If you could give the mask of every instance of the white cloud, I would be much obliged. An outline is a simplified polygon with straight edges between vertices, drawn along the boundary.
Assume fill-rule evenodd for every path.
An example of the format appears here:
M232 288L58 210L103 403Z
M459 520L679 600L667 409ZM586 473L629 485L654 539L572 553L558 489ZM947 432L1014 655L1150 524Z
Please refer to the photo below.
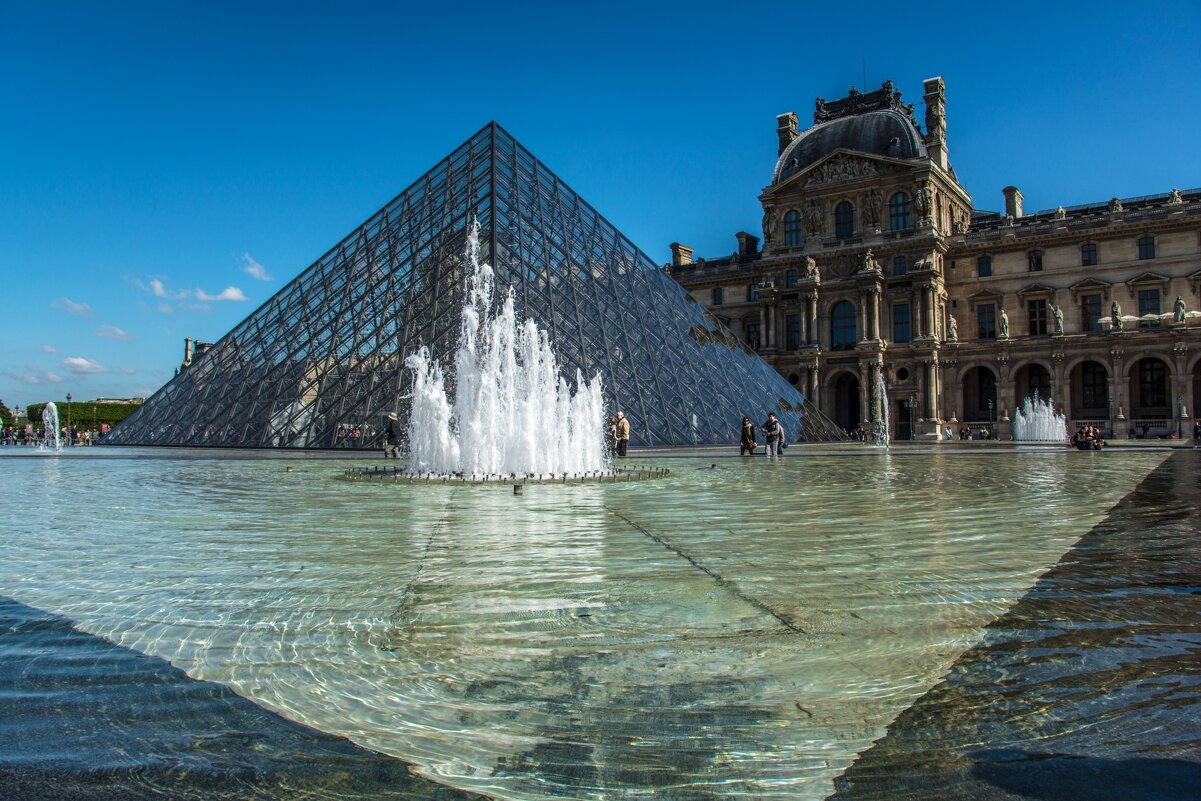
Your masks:
M248 299L240 288L233 286L228 286L215 296L201 289L183 290L174 290L168 289L161 279L153 278L144 284L135 279L134 284L144 291L148 291L156 297L168 300L179 301L191 298L205 302L224 301L244 301ZM165 313L170 313L166 304L160 304L158 311Z
M173 308L170 304L162 303L156 308L160 313L167 314L173 313Z
M93 312L91 307L86 303L77 303L68 298L64 297L59 301L55 301L53 306L65 308L68 313L77 316L91 316Z
M26 372L8 372L7 375L16 380L29 385L39 385L43 383L61 383L64 379L55 373L36 368L26 367Z
M52 354L57 352L56 348L48 344L44 344L39 348L39 352Z
M81 357L68 357L63 360L63 366L70 372L78 375L83 374L104 373L109 371L103 365L93 360Z
M137 373L137 369L131 368L126 367L124 368L120 368L119 371L121 374L128 375L132 375Z
M137 336L125 331L117 326L105 324L98 327L96 331L97 336L118 341L130 341L138 338Z
M247 253L243 253L241 257L244 263L243 270L256 279L262 281L270 281L274 279L270 276L265 268Z
M194 295L198 300L207 302L218 301L244 301L247 299L241 289L233 286L229 286L224 289L217 295L210 295L202 290L196 289Z

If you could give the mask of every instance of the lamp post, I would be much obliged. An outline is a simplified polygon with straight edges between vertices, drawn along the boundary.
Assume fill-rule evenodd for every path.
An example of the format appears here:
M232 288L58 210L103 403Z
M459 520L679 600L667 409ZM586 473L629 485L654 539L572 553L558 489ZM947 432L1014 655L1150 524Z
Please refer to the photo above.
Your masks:
M1178 440L1182 439L1182 420L1184 416L1183 396L1178 394L1177 401L1178 410L1177 415L1177 438Z
M913 440L914 438L914 426L913 413L914 401L912 397L907 397L904 403L907 411L908 431L908 439Z
M993 435L993 418L994 402L990 397L987 402L989 413L989 431L988 433L990 439Z
M73 440L71 430L71 402L72 396L70 392L66 393L67 409L67 445L73 445Z

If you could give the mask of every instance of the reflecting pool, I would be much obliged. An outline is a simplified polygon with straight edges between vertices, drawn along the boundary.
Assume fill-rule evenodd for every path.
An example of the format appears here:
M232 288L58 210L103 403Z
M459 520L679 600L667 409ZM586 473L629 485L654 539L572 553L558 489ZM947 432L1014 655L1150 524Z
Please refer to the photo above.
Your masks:
M5 491L0 504L0 596L67 619L80 630L171 663L195 679L221 683L268 711L408 762L414 772L435 782L500 798L821 799L834 792L836 779L983 636L985 630L1168 455L1164 452L1007 451L928 454L792 455L784 459L655 459L671 478L623 485L528 485L520 498L506 485L412 486L343 481L342 470L366 461L141 457L126 450L81 458L4 458ZM172 710L186 726L188 708Z

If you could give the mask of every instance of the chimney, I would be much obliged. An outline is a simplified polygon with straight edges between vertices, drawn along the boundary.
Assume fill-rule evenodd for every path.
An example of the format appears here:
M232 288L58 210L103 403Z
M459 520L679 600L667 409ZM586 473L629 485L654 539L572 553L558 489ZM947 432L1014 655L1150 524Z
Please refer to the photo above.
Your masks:
M190 365L193 359L193 344L194 340L191 337L185 338L185 357L183 363L185 367Z
M782 154L789 144L798 137L798 116L793 112L777 115L778 155Z
M1022 217L1022 206L1023 196L1019 189L1014 186L1007 186L1002 191L1005 198L1005 214L1015 219Z
M926 117L925 121L927 130L926 139L927 149L932 161L945 171L948 167L946 131L946 111L945 85L942 77L934 77L923 81L926 110Z
M752 256L758 252L759 238L746 232L739 231L736 235L738 242L738 256L743 257Z
M670 244L672 256L672 267L678 267L692 263L693 248L674 242Z

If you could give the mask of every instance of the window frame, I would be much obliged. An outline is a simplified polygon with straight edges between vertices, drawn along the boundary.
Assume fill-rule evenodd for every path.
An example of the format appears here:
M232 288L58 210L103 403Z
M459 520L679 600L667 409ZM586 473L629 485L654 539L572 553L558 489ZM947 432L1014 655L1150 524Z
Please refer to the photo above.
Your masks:
M841 240L852 238L855 231L854 204L847 200L843 200L834 206L834 228L835 238Z
M911 303L906 302L892 304L892 331L894 343L908 343L912 341L912 330ZM902 309L903 313L899 314Z
M1045 336L1048 332L1048 322L1049 304L1046 298L1030 298L1026 300L1028 331L1031 336Z
M998 335L997 326L997 304L993 302L980 302L975 305L975 313L977 325L977 339L990 340L996 340ZM983 314L984 309L988 309L988 315ZM989 327L986 329L986 322Z
M724 304L724 287L719 286L712 288L711 303L712 306L719 306Z
M1081 262L1081 266L1095 266L1099 263L1098 254L1098 245L1094 242L1087 242L1080 245Z
M789 247L803 245L805 241L803 226L803 218L799 209L791 209L784 215L783 224L783 231L784 245Z
M987 254L983 254L977 257L976 269L978 278L989 277L993 276L991 255Z
M854 348L858 341L858 312L853 302L846 299L837 301L831 308L830 314L831 350L842 350ZM844 309L849 309L849 313L839 313Z
M1028 272L1040 272L1044 270L1044 251L1040 249L1035 249L1027 252L1028 266Z
M902 231L912 228L911 211L911 197L905 191L898 191L889 198L890 231Z
M1149 235L1140 237L1137 241L1138 260L1146 260L1156 258L1156 242L1154 236Z

